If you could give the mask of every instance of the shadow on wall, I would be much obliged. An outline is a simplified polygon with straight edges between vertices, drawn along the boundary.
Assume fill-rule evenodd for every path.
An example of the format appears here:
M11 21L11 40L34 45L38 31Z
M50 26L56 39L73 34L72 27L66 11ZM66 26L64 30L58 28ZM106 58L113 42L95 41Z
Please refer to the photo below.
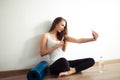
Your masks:
M40 54L40 43L41 37L43 33L48 32L49 28L50 28L51 22L49 21L45 21L47 22L42 23L38 26L35 28L35 35L38 34L38 35L26 41L24 47L21 57L19 61L19 62L22 66L20 67L26 68L30 68L34 66L42 60L44 60L48 61L49 59L49 57L47 56L41 57Z
M35 35L38 34L36 35L41 34L42 34L49 31L50 27L52 23L51 21L46 21L42 23L40 23L35 29L35 33L34 31Z

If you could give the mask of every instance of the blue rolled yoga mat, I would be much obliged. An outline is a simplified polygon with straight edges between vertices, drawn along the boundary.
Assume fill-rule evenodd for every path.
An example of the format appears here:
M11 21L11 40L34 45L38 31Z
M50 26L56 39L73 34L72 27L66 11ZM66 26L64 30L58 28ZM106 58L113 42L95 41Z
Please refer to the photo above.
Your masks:
M30 80L43 80L44 77L46 72L47 72L48 64L46 61L42 61L31 70L27 73L27 79Z

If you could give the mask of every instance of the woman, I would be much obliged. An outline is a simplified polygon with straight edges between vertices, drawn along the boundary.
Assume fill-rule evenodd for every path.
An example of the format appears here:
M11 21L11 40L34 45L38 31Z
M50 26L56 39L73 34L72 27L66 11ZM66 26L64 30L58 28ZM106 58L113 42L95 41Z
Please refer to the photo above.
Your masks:
M42 38L41 39L40 52L41 56L48 55L49 53L50 61L50 73L54 75L58 75L59 77L64 76L65 76L77 73L82 71L83 70L84 70L94 65L95 62L93 58L87 58L74 60L70 61L64 58L63 55L65 51L66 47L66 42L83 43L87 42L96 41L98 37L98 34L97 33L93 31L92 34L93 38L82 38L78 39L71 37L67 34L67 22L64 18L60 17L57 17L53 22L51 27L48 33L43 34Z

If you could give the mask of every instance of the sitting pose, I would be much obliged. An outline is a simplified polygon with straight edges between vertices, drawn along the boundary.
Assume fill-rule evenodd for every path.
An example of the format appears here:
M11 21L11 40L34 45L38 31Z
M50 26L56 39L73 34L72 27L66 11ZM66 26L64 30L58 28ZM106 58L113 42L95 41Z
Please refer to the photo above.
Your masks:
M87 42L96 41L98 37L98 34L94 31L93 30L92 35L94 37L90 38L83 38L77 39L69 36L67 32L67 22L64 18L60 17L57 17L53 22L49 31L49 32L43 34L41 39L40 48L40 52L41 56L48 55L49 55L50 59L49 63L50 73L54 75L58 75L58 77L65 76L77 73L82 71L83 70L87 69L91 67L95 64L95 62L93 58L85 58L81 59L71 60L70 61L63 57L63 55L65 52L66 46L66 42L83 43Z

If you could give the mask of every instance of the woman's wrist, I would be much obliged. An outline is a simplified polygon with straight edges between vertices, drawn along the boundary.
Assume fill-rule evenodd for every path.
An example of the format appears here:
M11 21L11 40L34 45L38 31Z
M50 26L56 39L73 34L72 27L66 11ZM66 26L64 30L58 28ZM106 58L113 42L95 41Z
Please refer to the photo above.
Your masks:
M53 51L59 47L56 45L52 47L51 50L52 51Z
M55 45L55 49L56 49L60 46L57 45Z
M96 39L97 38L93 37L92 40L95 41Z

